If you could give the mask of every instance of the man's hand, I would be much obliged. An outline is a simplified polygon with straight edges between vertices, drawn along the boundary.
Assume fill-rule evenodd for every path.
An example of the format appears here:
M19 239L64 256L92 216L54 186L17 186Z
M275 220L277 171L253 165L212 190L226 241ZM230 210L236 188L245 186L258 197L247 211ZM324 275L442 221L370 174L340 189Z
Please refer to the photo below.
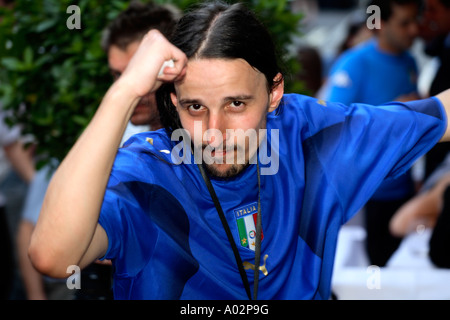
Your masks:
M151 30L143 38L138 49L129 63L126 69L118 81L120 81L134 92L137 96L141 97L149 93L155 92L163 82L170 82L178 80L184 76L187 62L187 57L183 52L173 45L157 30ZM160 75L160 71L166 61L174 61L174 67L166 66L164 72Z

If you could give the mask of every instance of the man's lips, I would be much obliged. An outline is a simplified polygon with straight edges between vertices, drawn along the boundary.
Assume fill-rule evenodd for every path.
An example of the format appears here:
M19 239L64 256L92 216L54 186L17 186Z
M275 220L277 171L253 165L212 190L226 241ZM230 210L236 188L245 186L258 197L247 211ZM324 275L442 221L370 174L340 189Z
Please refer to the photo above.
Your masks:
M226 156L227 152L226 150L214 150L211 152L211 156L214 157L221 158Z
M211 157L216 158L225 158L227 154L228 153L232 154L237 151L237 148L236 147L226 148L215 148L209 145L203 148L203 152L209 153Z

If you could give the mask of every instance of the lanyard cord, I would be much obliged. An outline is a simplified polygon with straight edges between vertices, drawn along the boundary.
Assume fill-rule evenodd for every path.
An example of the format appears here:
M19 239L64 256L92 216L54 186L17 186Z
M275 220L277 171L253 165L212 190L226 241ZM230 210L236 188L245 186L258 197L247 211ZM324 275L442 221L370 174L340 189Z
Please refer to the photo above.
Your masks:
M246 273L244 269L242 261L238 251L238 249L234 240L230 229L214 189L210 180L202 165L203 164L198 164L199 169L202 176L210 193L229 241L232 248L243 284L249 300L253 300L250 291L250 287ZM254 289L253 296L254 300L257 300L257 296L259 281L259 271L260 259L261 243L262 225L261 220L260 187L260 175L259 164L257 161L258 190L258 207L256 231L255 256L254 285Z
M261 252L261 241L262 229L261 206L261 201L260 197L261 191L261 187L260 174L259 163L257 160L257 169L258 191L258 203L256 227L256 233L255 254L255 258L254 281L254 300L258 300L257 299L259 280L259 271Z

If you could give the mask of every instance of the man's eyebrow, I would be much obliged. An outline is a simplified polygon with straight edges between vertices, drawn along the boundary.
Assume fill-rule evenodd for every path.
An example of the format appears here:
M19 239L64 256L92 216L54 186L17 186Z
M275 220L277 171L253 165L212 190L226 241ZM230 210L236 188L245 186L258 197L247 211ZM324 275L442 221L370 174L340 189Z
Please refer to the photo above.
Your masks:
M224 98L223 101L224 102L237 101L243 101L250 100L254 98L252 95L239 95L235 96L229 96ZM185 99L181 99L180 98L179 103L184 105L189 104L198 104L203 105L202 101L199 99L193 99L187 98Z
M185 99L181 99L180 98L179 103L183 105L190 104L198 104L202 105L202 102L200 100L196 99L191 99L187 98Z
M224 102L233 101L251 100L251 99L255 98L251 95L238 95L236 96L230 96L223 99Z

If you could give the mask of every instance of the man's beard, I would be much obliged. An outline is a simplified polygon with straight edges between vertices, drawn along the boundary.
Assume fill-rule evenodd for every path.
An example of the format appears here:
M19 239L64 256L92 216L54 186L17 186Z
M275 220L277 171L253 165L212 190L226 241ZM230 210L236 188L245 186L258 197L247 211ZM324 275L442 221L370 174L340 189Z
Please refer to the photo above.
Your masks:
M238 175L246 169L249 165L248 161L246 164L235 164L231 165L231 167L225 171L221 171L217 169L214 165L204 164L203 165L206 170L209 174L211 176L216 178L225 179L232 178Z
M227 159L221 159L223 163L215 162L211 163L211 159L205 162L203 158L202 164L210 176L217 178L224 179L232 178L238 175L246 169L249 165L249 161L247 158L242 158L243 155L245 157L245 151L240 147L235 145L235 146L230 148L228 147L226 148L228 156L231 152L233 156L232 158L233 162L229 163L229 158L225 157ZM204 155L206 150L210 153L213 149L208 145L204 144L202 146L202 155ZM218 166L222 166L224 165L230 166L224 171L219 169ZM223 149L223 147L219 147L218 150ZM240 154L241 158L237 161Z
M237 130L237 132L230 134L229 139L222 141L222 143L214 146L211 144L199 141L196 148L194 141L191 140L191 147L195 150L194 155L196 163L201 163L210 176L221 179L226 179L236 177L241 173L251 164L257 163L257 151L263 137L256 132L250 131Z

